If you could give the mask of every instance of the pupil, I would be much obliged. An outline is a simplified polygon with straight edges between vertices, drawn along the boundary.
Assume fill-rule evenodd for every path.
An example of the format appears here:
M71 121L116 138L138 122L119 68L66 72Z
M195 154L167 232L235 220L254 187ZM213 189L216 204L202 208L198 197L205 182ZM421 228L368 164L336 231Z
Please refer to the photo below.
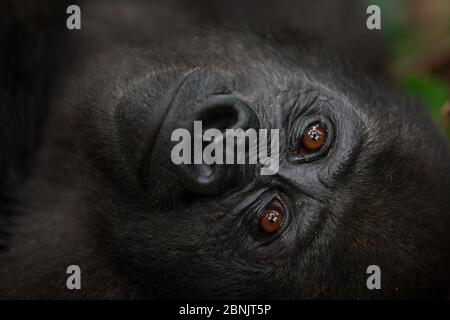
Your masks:
M315 128L311 130L309 134L310 139L314 141L318 141L319 139L319 135L316 130Z
M276 223L277 219L278 220L277 214L272 212L272 213L269 214L269 223L273 224Z

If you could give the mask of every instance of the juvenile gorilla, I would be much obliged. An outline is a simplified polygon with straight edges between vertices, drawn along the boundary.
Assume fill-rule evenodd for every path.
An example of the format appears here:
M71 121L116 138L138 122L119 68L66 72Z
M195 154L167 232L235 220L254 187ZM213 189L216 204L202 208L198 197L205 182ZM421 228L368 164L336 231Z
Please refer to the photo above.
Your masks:
M362 69L371 70L373 64L363 62L356 66L347 62L351 49L342 57L307 32L211 27L164 34L142 33L127 46L119 33L112 42L84 34L72 38L82 47L54 89L37 155L29 162L30 174L4 193L10 200L4 209L3 248L0 254L0 296L4 298L334 298L395 298L444 297L449 287L450 245L450 155L448 145L421 106L399 96L381 81L370 78ZM195 120L202 120L204 128L280 129L280 163L277 175L262 176L257 165L174 165L171 160L171 133L178 128L191 129ZM74 263L82 269L82 290L68 290L66 268ZM369 290L366 285L368 265L379 265L382 271L382 290ZM98 26L85 23L82 28L99 29L93 35L102 34Z

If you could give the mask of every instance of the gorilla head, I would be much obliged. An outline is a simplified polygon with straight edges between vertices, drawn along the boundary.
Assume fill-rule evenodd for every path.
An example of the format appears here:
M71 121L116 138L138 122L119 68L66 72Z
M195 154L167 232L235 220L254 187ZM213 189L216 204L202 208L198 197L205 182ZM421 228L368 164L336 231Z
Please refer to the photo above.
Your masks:
M420 105L402 98L379 82L373 81L316 39L302 34L257 33L212 29L207 32L181 35L147 49L140 45L136 48L104 46L95 58L69 72L56 91L41 147L28 182L20 188L7 251L0 256L0 295L10 297L267 298L373 298L441 297L448 291L450 256L450 156L448 146ZM176 165L171 161L172 131L182 127L192 133L194 121L202 121L204 129L279 129L279 171L273 175L261 175L260 165L248 164L224 165ZM78 264L83 271L83 291L69 291L66 287L66 267L72 264ZM366 283L369 265L378 265L382 272L382 290L368 290Z
M74 166L91 166L88 186L83 201L90 228L94 228L101 252L107 252L120 275L132 281L140 293L151 297L181 297L185 298L226 297L288 298L339 297L349 298L439 295L447 289L449 256L449 154L444 140L420 107L360 75L336 56L304 36L280 39L270 35L256 36L238 32L230 33L213 32L182 39L157 51L117 50L105 64L102 54L75 83L83 83L70 117L77 119L77 129L69 133L89 158ZM280 130L279 169L276 175L261 175L258 165L174 165L170 158L172 148L171 133L179 127L191 130L195 120L203 121L203 128L260 128ZM382 273L382 290L368 290L366 268L373 264L380 266ZM317 148L310 146L305 138L312 127L321 129L323 141ZM266 221L271 212L276 221Z

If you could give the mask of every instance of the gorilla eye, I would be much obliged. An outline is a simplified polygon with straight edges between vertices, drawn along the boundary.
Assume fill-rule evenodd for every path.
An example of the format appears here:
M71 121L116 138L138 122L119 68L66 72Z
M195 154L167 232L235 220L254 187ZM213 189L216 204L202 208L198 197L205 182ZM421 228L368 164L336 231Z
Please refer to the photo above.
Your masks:
M302 155L318 151L324 146L327 140L327 129L324 123L320 122L308 126L302 133L301 141L299 143L297 153L300 155Z
M275 199L264 211L260 219L259 223L262 230L268 233L273 233L280 229L283 224L284 218L284 210L280 202Z

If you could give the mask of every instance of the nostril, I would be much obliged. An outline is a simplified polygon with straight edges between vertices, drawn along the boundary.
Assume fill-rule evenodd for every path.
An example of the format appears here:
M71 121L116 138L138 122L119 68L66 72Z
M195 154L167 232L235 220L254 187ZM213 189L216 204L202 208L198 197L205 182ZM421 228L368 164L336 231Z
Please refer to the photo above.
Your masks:
M238 122L238 114L232 105L217 105L201 112L199 119L203 124L203 128L207 129L211 128L215 128L221 131L234 126L234 124Z
M222 143L222 148L213 149L214 157L217 156L216 152L222 153L222 159L217 163L206 162L185 164L177 167L180 178L186 190L196 194L219 194L237 187L242 183L245 172L250 168L242 166L224 166L226 159L226 138L223 139L219 137L218 144ZM220 131L224 135L227 129L241 129L246 130L250 128L258 129L259 125L259 121L255 113L247 103L235 96L227 95L215 95L208 98L198 105L193 113L188 115L183 120L184 122L191 121L201 121L201 127L202 133L209 129L215 129ZM210 141L202 140L200 146L203 148L197 150L194 145L195 141L191 143L192 152L201 152L202 159L206 148L210 146ZM191 137L198 137L199 132L195 132L195 124L189 124L191 131ZM250 176L249 171L245 175ZM233 148L233 156L235 152Z
M235 129L240 128L245 130L251 127L256 126L258 122L256 115L250 107L243 101L234 96L222 95L216 95L206 100L201 109L198 113L196 118L201 121L204 129L214 128L223 132L227 129Z

